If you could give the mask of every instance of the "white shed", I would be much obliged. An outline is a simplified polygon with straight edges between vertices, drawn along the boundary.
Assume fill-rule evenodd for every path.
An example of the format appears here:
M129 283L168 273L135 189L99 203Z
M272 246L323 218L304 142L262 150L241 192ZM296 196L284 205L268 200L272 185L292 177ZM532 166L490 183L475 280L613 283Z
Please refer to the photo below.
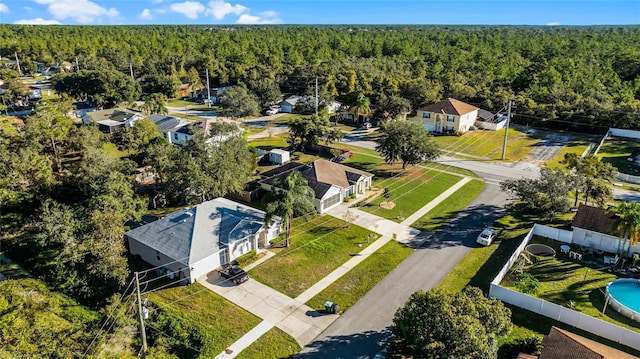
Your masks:
M290 154L288 151L280 149L272 149L269 153L269 160L271 163L282 164L286 163L290 161Z

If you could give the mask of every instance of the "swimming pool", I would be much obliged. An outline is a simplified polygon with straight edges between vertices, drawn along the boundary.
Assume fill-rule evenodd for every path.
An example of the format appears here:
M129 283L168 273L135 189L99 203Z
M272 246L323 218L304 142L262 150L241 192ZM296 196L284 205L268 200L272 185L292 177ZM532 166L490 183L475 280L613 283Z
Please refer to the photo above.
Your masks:
M609 299L609 306L610 306L620 313L636 321L640 322L640 280L636 279L618 279L607 284L606 292Z

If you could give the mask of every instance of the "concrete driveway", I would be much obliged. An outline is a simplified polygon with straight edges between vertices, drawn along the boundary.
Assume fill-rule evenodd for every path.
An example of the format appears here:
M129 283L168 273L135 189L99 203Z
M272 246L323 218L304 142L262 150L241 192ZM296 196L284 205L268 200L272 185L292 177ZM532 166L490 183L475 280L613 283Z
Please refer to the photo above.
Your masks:
M298 301L254 280L250 280L239 285L234 284L219 277L216 270L204 276L197 278L197 282L253 314L277 327L293 337L303 347L314 339L332 322L337 319L338 315L320 313Z

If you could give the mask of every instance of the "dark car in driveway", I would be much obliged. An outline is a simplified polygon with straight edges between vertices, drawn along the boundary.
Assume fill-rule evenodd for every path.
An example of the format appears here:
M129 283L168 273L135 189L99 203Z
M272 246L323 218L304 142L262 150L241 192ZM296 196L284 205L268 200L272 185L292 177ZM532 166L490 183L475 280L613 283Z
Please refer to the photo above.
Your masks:
M219 271L219 275L224 278L232 280L234 283L238 285L244 282L246 282L249 278L248 274L241 268L238 266L234 265L232 266L228 266L222 267Z

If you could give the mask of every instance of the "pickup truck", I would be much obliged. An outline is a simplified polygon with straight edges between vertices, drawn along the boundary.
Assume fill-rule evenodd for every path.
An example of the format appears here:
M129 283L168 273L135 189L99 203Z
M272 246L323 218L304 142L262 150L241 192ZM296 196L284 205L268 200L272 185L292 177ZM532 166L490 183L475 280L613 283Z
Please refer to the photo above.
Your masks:
M238 266L232 265L234 266L224 266L218 271L220 276L229 279L238 285L242 283L247 281L249 278L248 274L242 269Z

